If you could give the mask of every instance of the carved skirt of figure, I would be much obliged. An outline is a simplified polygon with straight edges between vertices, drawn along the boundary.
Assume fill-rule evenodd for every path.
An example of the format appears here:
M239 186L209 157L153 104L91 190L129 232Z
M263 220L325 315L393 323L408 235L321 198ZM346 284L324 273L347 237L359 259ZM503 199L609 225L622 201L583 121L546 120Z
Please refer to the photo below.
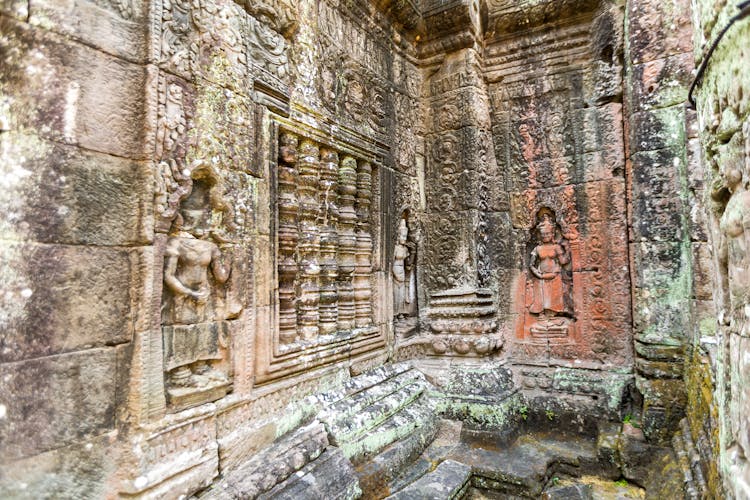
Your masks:
M532 278L533 285L532 290L533 298L529 311L534 314L539 314L545 311L551 311L557 313L563 313L565 309L564 306L564 290L561 275L557 274L553 279L544 279Z

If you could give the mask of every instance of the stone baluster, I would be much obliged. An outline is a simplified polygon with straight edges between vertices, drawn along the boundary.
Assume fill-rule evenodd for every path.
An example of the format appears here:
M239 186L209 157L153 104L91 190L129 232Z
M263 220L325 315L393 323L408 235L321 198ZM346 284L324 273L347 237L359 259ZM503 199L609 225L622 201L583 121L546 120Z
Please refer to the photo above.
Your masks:
M295 301L295 282L298 269L295 256L299 236L297 222L299 204L296 191L298 181L297 156L298 138L292 133L283 133L280 138L278 172L278 246L279 250L278 261L279 299L279 338L282 345L294 342L297 337L297 321Z
M338 330L351 330L355 324L355 301L352 281L356 263L356 237L357 215L355 209L355 198L357 190L357 162L352 156L345 156L341 161L339 167L338 204L339 208L338 241L337 259L338 263Z
M356 265L354 276L354 290L356 326L361 327L372 324L371 286L372 262L372 242L370 218L370 208L372 192L371 172L372 168L370 162L360 161L357 171L357 187L356 210L357 220L356 249L355 253Z
M321 262L319 324L320 334L329 334L337 331L338 311L338 299L337 284L338 266L336 258L338 243L337 223L338 219L337 193L338 181L338 152L328 149L321 149L320 178L319 192L321 213L319 220L320 232L320 256Z
M319 334L319 313L318 309L320 296L319 283L320 268L319 264L320 234L318 225L318 218L320 213L319 196L319 147L313 142L305 138L300 145L298 162L299 180L298 186L299 202L299 238L298 249L299 253L298 308L298 317L299 333L303 340L311 340Z

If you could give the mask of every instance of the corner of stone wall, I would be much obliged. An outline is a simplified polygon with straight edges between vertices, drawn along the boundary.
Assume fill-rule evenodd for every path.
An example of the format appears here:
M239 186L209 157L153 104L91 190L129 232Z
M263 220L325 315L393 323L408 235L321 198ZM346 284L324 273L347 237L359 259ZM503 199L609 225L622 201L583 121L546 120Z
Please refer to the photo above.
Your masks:
M700 194L690 182L688 142L690 114L684 107L693 67L692 56L690 6L687 0L666 3L646 0L627 1L626 88L625 96L630 213L630 250L633 290L636 386L643 396L642 423L645 435L652 441L666 443L677 429L679 421L684 417L687 398L683 380L686 356L693 344L692 317L696 302L694 277L696 254L705 249L705 236L693 225L691 208Z

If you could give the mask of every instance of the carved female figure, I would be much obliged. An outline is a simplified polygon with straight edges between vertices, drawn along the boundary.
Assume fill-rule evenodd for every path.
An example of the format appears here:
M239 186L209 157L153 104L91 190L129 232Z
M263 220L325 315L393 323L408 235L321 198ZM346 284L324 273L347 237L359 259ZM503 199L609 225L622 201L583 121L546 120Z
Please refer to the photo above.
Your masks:
M408 240L409 229L406 222L406 218L402 217L399 222L397 242L394 249L394 258L392 268L394 295L394 316L398 317L411 316L415 312L415 307L413 280L413 256L414 258L413 245Z
M529 266L532 276L532 301L528 312L539 316L539 320L532 328L532 332L543 332L555 331L566 326L566 321L561 317L569 313L566 303L566 287L563 281L563 268L570 263L570 251L566 240L561 238L559 242L554 242L555 232L555 225L549 213L543 213L537 226L540 242L532 251Z
M172 316L173 324L191 324L213 319L207 317L206 304L211 293L208 277L209 266L217 284L224 284L229 276L229 266L224 265L219 248L215 243L197 238L187 231L195 226L195 220L203 217L203 211L182 210L181 215L186 221L180 229L169 238L165 252L165 283L172 293Z

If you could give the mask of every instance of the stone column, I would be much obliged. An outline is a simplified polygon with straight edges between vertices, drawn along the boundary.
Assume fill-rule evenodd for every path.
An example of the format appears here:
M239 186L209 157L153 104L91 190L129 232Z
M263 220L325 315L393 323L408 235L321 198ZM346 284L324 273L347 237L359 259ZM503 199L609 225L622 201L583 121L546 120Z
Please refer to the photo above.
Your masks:
M295 303L295 283L298 269L295 257L299 235L297 224L297 219L299 207L296 190L298 182L297 157L298 137L290 133L283 133L280 140L278 172L278 246L279 250L278 263L279 297L279 339L282 344L293 343L297 337L297 319Z
M315 338L319 332L319 313L318 309L320 293L319 286L320 269L319 265L320 231L317 223L320 212L319 199L319 150L318 145L306 139L300 144L298 165L299 175L298 191L299 195L299 227L300 235L298 247L299 253L299 270L300 274L298 284L299 289L298 314L299 335L306 341Z
M336 258L338 243L337 223L338 219L337 193L338 181L338 152L328 149L321 150L320 187L319 191L321 214L319 221L320 229L321 285L320 289L319 326L321 334L329 334L335 332L337 328L338 310L338 296L336 283L338 272L338 266Z
M371 172L372 168L369 162L361 161L358 166L357 175L357 193L356 206L357 224L356 247L356 265L354 277L354 290L356 326L361 327L372 324L371 286L372 262L372 237L370 233L370 208L372 192Z
M357 216L354 205L357 191L357 167L356 160L350 156L345 156L340 162L338 174L339 183L338 189L339 222L337 259L338 263L338 318L337 322L339 330L348 330L354 327L355 321L355 301L352 280L355 269L356 257L355 258Z

